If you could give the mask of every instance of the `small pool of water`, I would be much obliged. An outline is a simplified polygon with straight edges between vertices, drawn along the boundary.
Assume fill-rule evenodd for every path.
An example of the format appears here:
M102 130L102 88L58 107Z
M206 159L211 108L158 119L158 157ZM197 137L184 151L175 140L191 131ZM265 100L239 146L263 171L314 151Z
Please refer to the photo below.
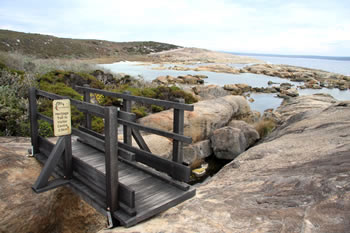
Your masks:
M250 103L250 105L251 109L259 112L262 114L267 109L271 108L275 109L280 106L283 100L282 98L277 97L277 95L276 94L260 93L252 93L249 98L253 98L254 100L254 102Z
M206 180L213 176L219 171L227 164L233 160L229 160L217 159L213 154L206 158L205 157L205 162L208 163L208 168L206 169L206 173L201 177L195 177L195 175L193 174L191 174L190 180L188 183L191 185L200 184L204 182Z

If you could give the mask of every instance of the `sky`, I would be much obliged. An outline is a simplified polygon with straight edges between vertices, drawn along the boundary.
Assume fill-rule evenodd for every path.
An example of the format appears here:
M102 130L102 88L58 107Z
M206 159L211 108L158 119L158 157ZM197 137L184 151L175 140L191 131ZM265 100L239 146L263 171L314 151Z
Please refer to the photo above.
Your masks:
M350 0L344 0L210 0L76 0L0 0L0 29L5 29L25 32L46 34L68 38L99 39L113 41L155 41L169 43L187 47L193 47L236 52L305 55L344 56L350 56Z

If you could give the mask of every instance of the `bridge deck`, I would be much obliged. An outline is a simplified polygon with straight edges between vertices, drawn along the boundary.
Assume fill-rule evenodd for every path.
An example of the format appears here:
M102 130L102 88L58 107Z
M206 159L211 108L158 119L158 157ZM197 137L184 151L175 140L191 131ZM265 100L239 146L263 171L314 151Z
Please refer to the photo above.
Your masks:
M124 226L131 226L180 203L194 196L195 194L195 189L183 184L187 189L182 188L166 179L157 176L157 171L153 173L151 169L134 161L120 160L118 164L119 183L120 183L135 191L135 207L136 215L132 216L122 209L120 209L113 213L114 217L120 221ZM98 204L100 210L105 209L105 158L104 153L96 149L77 140L77 138L72 138L73 169L74 168L72 187L79 194L86 198L90 199L89 202L94 202L95 208ZM85 190L88 188L83 184L89 182L89 187L93 186L95 190ZM46 160L42 155L37 157L43 162ZM140 170L140 166L146 168ZM42 146L41 151L45 150Z

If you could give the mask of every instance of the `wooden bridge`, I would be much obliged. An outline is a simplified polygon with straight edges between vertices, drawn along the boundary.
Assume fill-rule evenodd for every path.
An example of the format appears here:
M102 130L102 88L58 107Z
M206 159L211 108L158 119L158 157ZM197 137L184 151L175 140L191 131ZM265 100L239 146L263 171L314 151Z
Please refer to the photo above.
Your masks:
M84 95L84 101L70 99L72 105L85 114L83 125L72 129L72 135L60 136L55 144L38 134L38 120L43 120L52 124L53 120L39 112L37 108L37 100L42 98L52 100L68 98L33 88L29 90L32 153L44 166L37 180L33 186L33 190L38 193L43 192L64 185L68 185L88 203L108 218L109 227L121 225L129 227L155 215L188 199L195 195L195 189L186 183L190 176L190 168L183 164L183 143L191 143L192 139L183 135L184 125L184 110L193 111L193 105L184 104L183 101L173 102L133 96L128 93L116 93L85 87L77 87ZM131 113L132 102L139 102L145 104L152 104L169 108L174 108L173 132L163 131L136 123L135 114ZM173 157L171 161L152 154L146 143L139 132L143 131L173 139ZM114 107L105 107L90 103L90 93L95 93L122 99L121 109ZM93 131L91 125L91 119L93 115L104 118L104 135ZM123 124L123 141L118 141L118 124ZM132 137L136 141L138 147L132 145ZM52 175L56 179L49 179Z

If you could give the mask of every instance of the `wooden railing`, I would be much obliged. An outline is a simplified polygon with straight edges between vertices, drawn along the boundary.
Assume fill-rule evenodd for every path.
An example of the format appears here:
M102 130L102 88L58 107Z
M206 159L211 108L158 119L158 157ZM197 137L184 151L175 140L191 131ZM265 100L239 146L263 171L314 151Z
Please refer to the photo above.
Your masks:
M194 107L193 105L185 104L183 99L178 99L177 102L168 101L155 99L144 97L130 95L130 93L118 93L92 88L85 85L84 87L80 86L76 86L77 89L83 93L84 101L90 103L90 93L100 94L106 96L122 99L122 109L126 114L122 117L118 118L118 123L123 125L124 144L131 150L136 150L130 148L133 135L135 140L141 149L147 152L151 152L145 142L140 135L139 130L155 134L173 139L173 149L172 160L179 164L183 164L183 143L192 143L192 138L184 136L184 110L193 111ZM169 132L141 125L135 122L135 116L131 114L132 104L133 101L138 103L161 106L174 109L173 118L173 132ZM85 124L86 128L91 129L91 116L87 113L85 116Z
M56 166L63 150L61 145L64 145L65 156L64 157L64 179L71 179L73 171L79 169L83 172L85 170L84 166L77 161L73 164L71 141L70 135L59 138L58 142L55 146L47 140L39 136L38 129L38 120L44 120L50 123L54 122L51 118L37 112L37 97L42 97L53 100L58 99L70 99L71 104L75 106L77 109L89 114L96 115L105 119L105 127L103 147L105 154L105 164L106 168L105 181L105 188L106 206L107 210L113 212L117 210L120 201L129 204L129 207L133 207L135 203L129 203L130 197L134 196L133 191L121 185L122 190L119 190L118 173L118 166L117 119L118 111L116 107L104 107L65 97L32 88L29 91L30 114L31 128L31 135L33 150L34 154L46 152L48 158L40 175L36 183L33 187L34 191L46 190L54 187L44 187L47 183L47 179L51 174ZM78 129L73 129L73 133L83 137L86 133ZM122 193L121 197L119 201L118 194ZM59 151L57 153L51 154L56 151ZM90 188L94 188L92 185Z

